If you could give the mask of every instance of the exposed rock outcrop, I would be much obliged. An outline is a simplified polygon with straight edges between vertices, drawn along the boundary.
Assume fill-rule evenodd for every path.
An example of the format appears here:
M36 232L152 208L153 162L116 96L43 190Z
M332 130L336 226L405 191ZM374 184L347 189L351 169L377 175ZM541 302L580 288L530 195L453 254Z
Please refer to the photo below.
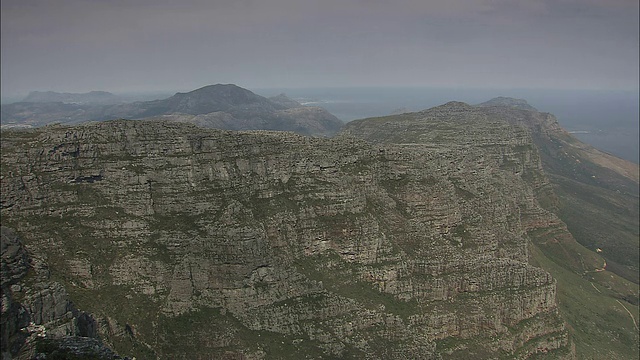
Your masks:
M393 137L400 141L374 144L347 135L365 135L365 122L354 123L347 133L333 139L308 138L289 133L218 131L170 122L118 121L2 133L2 221L19 229L28 245L48 262L83 307L107 320L98 330L121 353L124 348L141 358L273 358L285 353L294 357L418 358L573 357L571 342L557 308L555 280L546 272L529 264L527 240L532 227L545 226L557 220L539 205L535 195L548 187L530 133L523 127L474 115L467 104L451 103L424 114L429 132L412 131L415 121L385 124L377 129L372 140ZM464 121L452 122L429 120L432 114L464 114Z
M71 302L67 292L63 285L50 279L47 266L39 259L33 259L29 257L20 240L13 230L3 226L0 226L2 250L2 274L1 295L2 299L1 326L1 350L3 359L15 358L19 359L44 358L48 355L55 356L70 354L77 356L93 356L98 359L121 359L97 339L98 324L91 314L78 310Z

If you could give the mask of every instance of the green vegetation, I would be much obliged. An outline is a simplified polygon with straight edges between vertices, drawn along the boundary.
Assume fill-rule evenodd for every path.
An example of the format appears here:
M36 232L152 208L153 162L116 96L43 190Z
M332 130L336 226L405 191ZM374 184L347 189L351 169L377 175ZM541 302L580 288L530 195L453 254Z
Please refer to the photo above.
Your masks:
M160 306L149 297L139 293L130 287L121 285L106 285L93 289L87 289L66 285L67 290L75 305L80 309L89 310L98 317L110 317L114 322L110 325L116 325L116 329L111 327L110 332L126 334L126 327L132 328L135 335L123 336L110 336L109 340L114 344L114 351L129 356L135 356L142 359L154 358L155 354L147 345L153 342L152 334L154 334L157 323L157 317L160 312Z
M81 354L69 348L62 347L60 341L56 339L45 338L36 340L36 352L45 355L47 360L102 360L106 359L93 349L89 351L85 350Z
M599 254L607 260L608 269L632 282L639 283L638 275L640 267L640 205L638 184L633 180L594 163L591 158L603 157L591 151L583 150L584 145L568 135L553 134L550 139L539 135L534 138L539 149L545 171L549 176L559 200L558 215L566 224L577 241L591 251L602 250Z
M252 330L246 327L230 313L217 308L202 308L174 317L161 316L158 320L158 337L154 344L166 358L182 359L203 357L214 358L232 354L264 354L267 359L300 359L309 357L318 358L325 357L320 343L305 336L289 336L263 330Z
M421 309L415 300L407 301L400 300L391 294L383 292L375 288L373 284L359 279L358 269L357 265L347 262L334 253L324 255L318 255L297 260L295 264L297 270L304 274L309 278L316 281L322 281L323 286L329 291L338 295L355 300L360 304L372 310L379 310L399 316L406 321L412 315L420 313Z
M533 245L530 249L532 263L541 267L552 274L558 283L558 298L561 314L567 322L576 345L578 359L637 359L639 355L638 346L638 331L631 316L638 322L638 306L625 302L618 302L614 291L607 289L568 269L546 256L537 246ZM607 272L603 272L604 276L615 277L617 275ZM632 315L627 312L625 308L629 310Z

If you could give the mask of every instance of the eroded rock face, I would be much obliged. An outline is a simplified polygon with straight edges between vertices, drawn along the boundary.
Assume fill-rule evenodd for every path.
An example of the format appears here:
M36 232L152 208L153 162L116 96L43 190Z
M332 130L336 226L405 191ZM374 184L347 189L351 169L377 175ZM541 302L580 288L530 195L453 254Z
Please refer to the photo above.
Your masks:
M2 132L2 219L23 233L29 248L45 257L83 307L104 319L98 331L119 349L130 349L141 358L270 358L281 356L384 358L481 358L503 356L525 358L534 354L571 358L573 354L564 323L557 314L555 280L545 272L528 264L527 227L555 221L537 202L535 193L548 186L527 130L501 121L470 124L438 124L440 130L395 144L373 144L345 135L332 139L307 138L289 133L217 131L177 123L117 121L70 127L54 127L24 132ZM453 108L436 111L466 111L460 104L450 104Z
M2 358L10 359L14 357L24 359L46 355L52 355L56 350L58 355L68 351L76 355L90 355L97 348L96 356L101 352L114 355L95 357L102 359L120 359L97 339L97 323L91 314L79 310L73 306L63 285L50 279L47 267L41 260L31 258L25 250L20 239L12 229L0 226L2 250L2 301L1 324L2 336L1 340ZM90 343L91 351L87 352L83 344ZM61 348L61 344L68 344L66 348ZM79 345L74 348L72 344ZM46 341L46 346L42 346Z

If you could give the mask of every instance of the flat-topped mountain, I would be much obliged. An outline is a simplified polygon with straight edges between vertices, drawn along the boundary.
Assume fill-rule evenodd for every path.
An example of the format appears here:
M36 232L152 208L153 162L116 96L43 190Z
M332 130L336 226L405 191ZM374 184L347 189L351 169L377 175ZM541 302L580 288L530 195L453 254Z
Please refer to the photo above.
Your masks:
M71 126L52 126L23 131L2 131L1 220L22 236L26 250L46 259L53 277L61 280L72 301L98 321L99 336L119 354L144 358L337 358L382 359L530 358L534 356L567 359L574 357L569 331L558 310L556 280L544 270L529 263L530 233L557 228L560 220L539 205L536 194L550 188L527 129L501 121L451 123L447 131L458 135L427 143L375 144L343 134L331 139L306 137L284 132L236 132L202 128L177 122L119 120ZM12 292L11 297L28 310L36 299ZM597 259L585 258L585 266L593 269L601 265Z
M38 126L54 123L72 124L87 121L101 121L120 118L133 119L153 118L174 121L195 123L201 126L232 130L265 130L292 131L303 135L320 136L331 136L338 132L343 124L340 120L322 108L303 106L285 96L280 96L271 100L232 84L218 84L203 87L186 93L178 93L166 99L111 105L82 104L57 102L21 102L2 106L1 118L3 126L12 126L21 125Z
M639 226L634 215L633 169L566 137L552 115L505 106L476 107L455 101L422 112L351 121L335 138L312 138L284 132L254 131L243 132L208 129L174 121L114 121L2 131L0 216L21 237L25 248L7 263L17 264L27 256L46 264L57 290L96 323L96 336L117 353L142 359L206 358L251 359L302 358L423 359L510 358L517 359L638 358L637 285L623 276L634 269L634 255L620 252ZM3 308L5 324L35 323L25 334L36 341L40 325L50 337L66 338L77 322L73 312L55 311L57 302L41 303L43 286L27 274L1 289L12 306ZM20 326L9 325L11 349L20 349ZM590 239L575 231L576 224L598 234ZM602 226L614 236L605 239L597 229ZM216 112L180 117L215 116ZM587 243L592 238L606 243ZM297 111L295 107L276 112Z

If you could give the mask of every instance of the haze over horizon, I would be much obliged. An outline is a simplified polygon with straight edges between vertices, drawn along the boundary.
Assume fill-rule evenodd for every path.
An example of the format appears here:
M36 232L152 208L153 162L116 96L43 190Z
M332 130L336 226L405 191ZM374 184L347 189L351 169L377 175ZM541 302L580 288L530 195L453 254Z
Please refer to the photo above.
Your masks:
M638 0L485 0L470 2L462 0L432 1L409 0L383 1L294 0L240 1L168 0L110 1L88 0L2 0L1 5L1 91L3 97L26 95L30 91L86 92L93 90L128 92L188 90L215 83L233 83L246 88L413 86L442 87L625 90L637 91L639 71Z

